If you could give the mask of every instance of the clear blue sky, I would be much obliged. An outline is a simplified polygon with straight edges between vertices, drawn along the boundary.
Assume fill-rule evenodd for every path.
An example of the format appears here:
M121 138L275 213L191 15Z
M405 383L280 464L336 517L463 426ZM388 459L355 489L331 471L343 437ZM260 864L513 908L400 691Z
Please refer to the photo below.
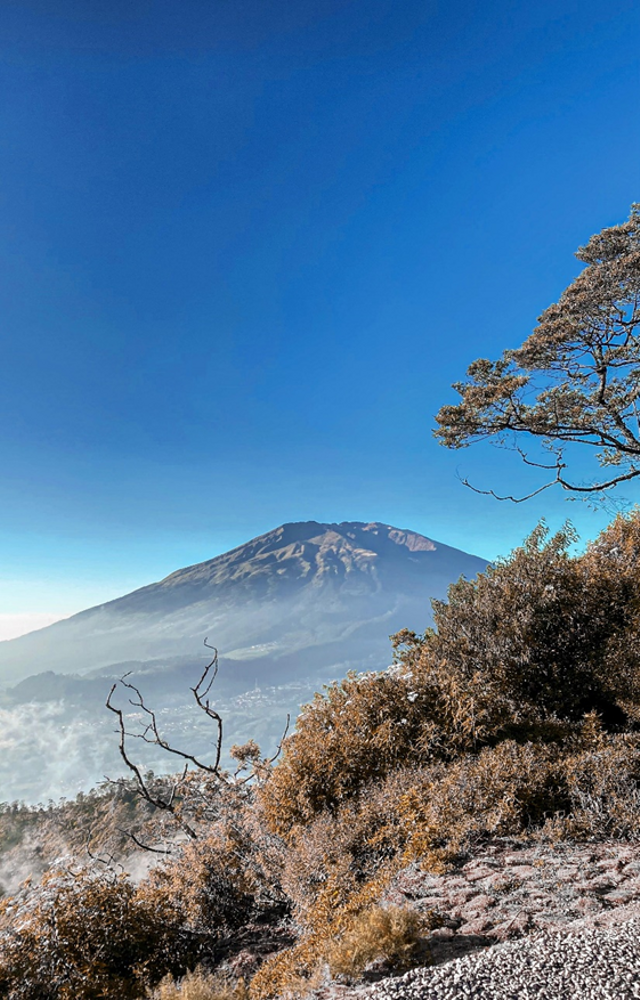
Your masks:
M0 615L74 612L213 555L288 520L383 520L489 557L513 548L544 514L553 527L571 516L585 537L592 537L607 517L548 493L534 503L509 507L464 490L457 471L482 485L519 488L528 483L515 457L485 447L450 453L431 439L433 417L470 361L519 344L580 268L572 252L596 230L623 221L640 193L640 7L635 0L428 2L384 0L4 0L0 8L0 253L0 420Z

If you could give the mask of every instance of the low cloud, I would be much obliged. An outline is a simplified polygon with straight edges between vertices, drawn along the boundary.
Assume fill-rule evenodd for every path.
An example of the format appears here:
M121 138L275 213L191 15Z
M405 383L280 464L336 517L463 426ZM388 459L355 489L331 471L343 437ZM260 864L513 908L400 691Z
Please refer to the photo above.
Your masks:
M70 617L70 614L42 612L32 613L0 613L0 641L12 639L47 626L57 621Z
M74 716L62 702L41 704L28 704L0 710L0 798L5 801L21 800L32 803L62 796L73 797L81 790L86 790L104 778L105 766L115 765L116 774L122 770L118 764L117 745L110 720L84 717L78 713Z

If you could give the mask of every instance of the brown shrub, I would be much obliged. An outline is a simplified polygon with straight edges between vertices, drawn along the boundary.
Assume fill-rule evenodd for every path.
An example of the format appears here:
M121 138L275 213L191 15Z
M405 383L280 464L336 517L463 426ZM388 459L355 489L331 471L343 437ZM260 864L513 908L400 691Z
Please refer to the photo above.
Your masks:
M609 723L621 723L624 717L615 704L620 691L604 667L610 642L620 633L626 614L626 595L620 591L605 598L597 564L569 556L568 548L576 536L569 527L550 537L544 525L539 525L520 548L472 581L461 581L450 588L447 602L434 602L434 631L429 636L428 655L446 663L450 672L463 677L479 673L495 699L506 703L511 723L544 719L579 720L585 713L595 709Z
M450 587L447 602L433 601L434 627L421 636L406 630L395 637L397 665L382 674L352 675L317 695L298 720L295 734L286 742L282 759L260 792L270 827L287 839L296 825L307 824L325 809L334 810L397 768L453 760L504 740L556 743L566 740L585 715L596 710L605 727L614 731L640 722L640 511L618 518L580 558L568 554L575 535L569 526L551 537L543 524L513 554L471 581L462 580Z
M245 787L229 787L221 798L216 822L210 825L207 835L184 846L180 853L154 868L139 886L138 895L149 905L171 913L173 920L211 956L223 941L225 951L229 950L236 930L250 920L271 910L286 907L287 899L280 885L283 862L282 842L266 828L259 805L255 803L251 791Z
M547 829L555 837L569 837L577 839L636 838L640 825L640 736L624 734L612 736L603 733L597 742L577 753L567 755L562 761L562 777L566 784L570 804L566 814L554 817L547 825Z
M332 811L367 787L403 766L450 758L475 748L501 725L500 707L493 706L479 678L459 679L448 674L430 659L422 658L417 661L399 662L395 668L380 674L350 675L342 682L332 684L308 706L298 720L295 733L285 743L283 757L259 792L266 819L274 831L288 840L295 825L308 823L325 809ZM422 649L421 640L415 637L415 644Z
M0 930L0 994L7 1000L98 1000L107 997L136 1000L143 994L145 986L158 981L167 971L182 972L189 959L188 942L167 911L149 906L139 897L130 881L111 872L84 869L76 872L60 870L46 875L41 885L3 903Z
M351 927L329 946L326 956L330 973L333 977L340 976L350 981L359 978L369 964L376 960L383 960L390 970L405 971L415 965L417 959L425 965L426 953L420 946L423 942L422 936L427 928L426 923L416 911L400 907L389 907L373 906L359 914L352 923Z
M247 1000L248 995L244 982L231 979L222 973L208 973L199 966L195 971L189 972L182 978L176 981L169 975L164 978L155 989L148 993L149 1000Z

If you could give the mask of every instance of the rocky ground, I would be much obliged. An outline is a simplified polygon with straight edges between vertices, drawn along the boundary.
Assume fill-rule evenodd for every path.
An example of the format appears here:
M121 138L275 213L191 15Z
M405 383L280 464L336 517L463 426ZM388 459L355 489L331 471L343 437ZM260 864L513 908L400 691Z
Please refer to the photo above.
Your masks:
M385 901L411 906L421 912L433 911L445 917L446 925L431 934L430 945L435 964L536 930L545 931L577 924L601 927L635 913L640 911L640 843L607 842L577 845L572 843L525 845L516 841L495 841L455 870L444 875L433 875L423 871L415 864L398 875L385 895Z
M383 897L389 904L409 906L424 914L431 911L443 917L443 926L432 932L427 942L435 969L423 975L413 972L404 979L383 979L375 986L346 987L332 984L321 991L322 1000L393 997L402 1000L474 996L491 998L512 995L498 990L483 992L478 983L492 978L487 969L509 968L514 997L546 997L543 987L513 983L521 960L532 970L540 965L545 954L562 954L569 941L582 956L603 953L624 955L620 976L632 977L626 993L618 983L614 997L640 996L640 947L633 944L640 936L640 874L640 842L558 843L525 843L513 840L496 840L476 850L472 857L444 875L429 874L414 864L398 874ZM585 996L608 997L613 975L611 963L603 971L589 959L589 975L597 981L589 987L558 986L557 999ZM370 980L384 975L385 967L371 968ZM629 964L629 953L637 954L638 968L635 972ZM598 985L598 976L605 976L609 982ZM501 946L520 938L527 942Z

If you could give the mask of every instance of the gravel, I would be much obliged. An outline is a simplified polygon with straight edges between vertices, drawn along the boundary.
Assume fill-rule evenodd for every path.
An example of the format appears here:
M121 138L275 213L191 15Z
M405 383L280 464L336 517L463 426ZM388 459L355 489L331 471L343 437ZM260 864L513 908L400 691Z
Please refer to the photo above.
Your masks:
M494 946L482 952L456 959L438 967L414 970L399 978L384 980L366 991L367 1000L506 1000L627 1000L640 997L640 916L613 927L541 933Z

